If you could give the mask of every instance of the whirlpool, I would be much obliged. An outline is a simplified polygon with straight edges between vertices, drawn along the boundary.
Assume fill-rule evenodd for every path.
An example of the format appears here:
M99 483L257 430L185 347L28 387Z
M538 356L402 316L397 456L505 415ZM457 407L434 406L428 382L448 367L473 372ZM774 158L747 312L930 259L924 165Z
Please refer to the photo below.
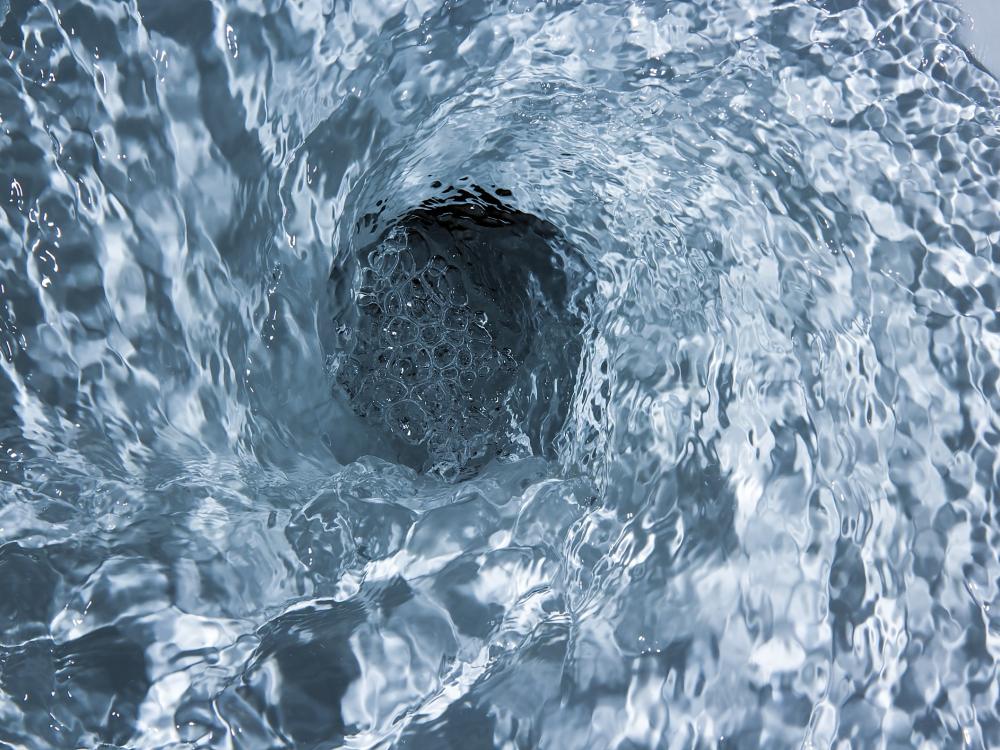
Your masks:
M927 0L2 0L0 15L0 741L2 750L611 750L1000 748L1000 177L1000 15L990 2Z

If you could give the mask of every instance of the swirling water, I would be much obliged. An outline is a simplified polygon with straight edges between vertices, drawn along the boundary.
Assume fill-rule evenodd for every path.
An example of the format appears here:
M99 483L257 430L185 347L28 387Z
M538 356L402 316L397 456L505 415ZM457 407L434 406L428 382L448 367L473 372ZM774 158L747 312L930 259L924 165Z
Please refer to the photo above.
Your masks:
M0 410L0 748L703 748L713 747L1000 747L998 499L1000 426L1000 87L956 42L957 9L929 0L173 0L11 0L0 29ZM411 339L434 326L363 306L378 286L365 269L394 268L415 240L399 233L409 212L473 199L531 217L555 260L544 272L508 248L514 275L488 315L446 301L441 366L382 404L419 414L374 420L355 394L384 386L426 350L417 347L381 360L374 328ZM498 260L486 248L455 282L461 291ZM426 411L490 397L496 415ZM508 319L525 323L508 345L475 351L477 338L502 339ZM400 278L384 275L399 290L439 262L429 255ZM458 454L467 427L479 462ZM436 401L415 393L442 378ZM546 295L546 274L566 289Z

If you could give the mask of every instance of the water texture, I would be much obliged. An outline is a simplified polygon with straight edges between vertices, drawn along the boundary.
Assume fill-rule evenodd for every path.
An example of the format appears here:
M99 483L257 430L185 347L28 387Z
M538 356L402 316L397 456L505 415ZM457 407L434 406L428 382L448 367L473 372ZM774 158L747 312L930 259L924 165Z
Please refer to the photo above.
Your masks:
M9 0L0 13L0 748L635 750L670 748L936 748L1000 746L998 491L1000 484L1000 86L957 46L958 10L930 0L508 0ZM417 372L417 358L445 343L441 359Z

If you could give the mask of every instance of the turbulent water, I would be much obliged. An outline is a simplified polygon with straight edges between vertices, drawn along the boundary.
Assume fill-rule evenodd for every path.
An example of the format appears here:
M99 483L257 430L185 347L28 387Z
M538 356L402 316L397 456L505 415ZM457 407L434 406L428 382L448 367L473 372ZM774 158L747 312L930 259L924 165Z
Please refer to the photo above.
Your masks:
M1000 747L1000 532L1000 87L957 43L958 10L929 0L14 0L0 3L0 450L0 748L358 748L443 750Z

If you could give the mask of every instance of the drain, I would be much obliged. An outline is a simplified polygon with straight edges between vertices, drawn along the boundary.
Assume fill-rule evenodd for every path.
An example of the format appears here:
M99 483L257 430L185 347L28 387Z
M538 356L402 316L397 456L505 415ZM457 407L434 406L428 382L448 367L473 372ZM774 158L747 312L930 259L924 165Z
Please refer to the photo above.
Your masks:
M510 208L485 191L474 189L447 199L432 199L398 219L378 240L358 253L351 305L338 322L341 343L327 359L335 386L357 415L392 438L408 445L408 464L452 480L470 477L492 457L522 450L545 454L565 414L568 385L574 379L579 319L569 304L566 244L552 225Z

